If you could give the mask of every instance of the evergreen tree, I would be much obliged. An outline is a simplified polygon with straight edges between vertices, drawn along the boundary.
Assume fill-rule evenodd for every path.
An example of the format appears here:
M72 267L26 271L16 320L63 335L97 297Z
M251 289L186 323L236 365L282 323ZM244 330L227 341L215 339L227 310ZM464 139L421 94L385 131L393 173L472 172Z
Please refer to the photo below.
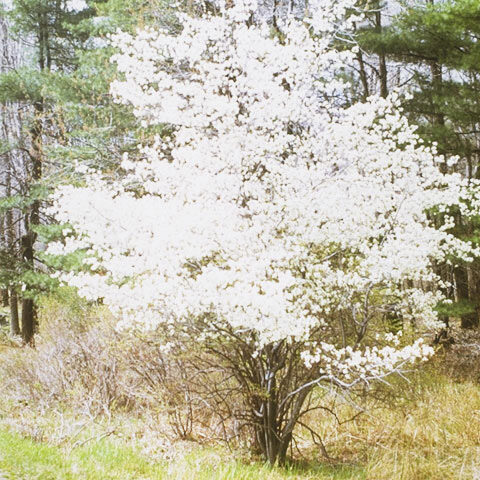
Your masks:
M359 42L363 50L374 54L385 53L390 61L403 65L403 69L412 72L409 81L413 97L404 105L412 121L419 125L419 132L426 141L437 144L439 152L448 156L459 156L460 160L454 168L470 179L480 179L480 127L478 120L480 113L480 47L477 40L480 35L480 2L476 0L460 0L435 3L431 1L402 10L388 27L383 29L365 28L359 33ZM454 306L444 310L445 315L460 316L464 327L478 326L478 310L480 303L480 264L467 265L455 260L456 268L443 266L444 277L456 285L452 296L457 300ZM479 236L477 219L463 218L458 212L455 230L456 236L476 242ZM443 165L443 170L447 172L447 165Z
M23 148L22 181L17 183L17 194L12 196L10 175L10 189L6 188L4 200L2 204L7 220L7 231L12 232L8 224L13 215L12 208L16 210L22 224L18 230L15 242L19 248L10 251L20 268L12 271L21 273L21 279L14 279L12 283L21 283L23 287L22 297L22 336L25 343L31 343L33 339L36 311L35 298L41 286L37 272L38 268L38 260L36 252L38 248L38 230L42 223L41 214L41 202L45 195L43 180L50 172L50 166L47 161L46 148L58 140L57 127L53 118L54 107L49 88L55 76L73 70L77 64L75 49L85 41L85 36L81 34L73 34L68 24L77 24L83 19L93 14L93 10L88 7L78 11L69 8L68 2L55 0L15 0L11 9L3 14L9 18L13 30L25 47L29 49L33 58L24 68L15 68L2 74L0 78L1 100L4 105L13 102L21 103L29 112L28 118L23 119L17 145L11 145L10 150ZM14 312L12 308L12 331L14 332Z
M35 298L56 284L48 275L48 268L62 268L62 261L42 254L43 244L60 234L61 227L52 225L51 219L44 216L41 207L52 188L59 183L75 182L75 165L94 166L114 173L124 152L132 150L138 143L154 133L155 129L143 130L124 106L114 103L109 93L110 84L117 72L109 60L114 51L106 38L119 28L133 32L137 27L152 24L176 29L166 1L114 0L83 3L54 0L14 0L12 7L3 15L30 58L22 65L15 65L0 76L0 102L4 105L14 102L30 114L22 119L19 133L9 145L8 152L22 157L20 168L23 178L15 183L16 192L4 188L0 208L8 225L8 218L14 218L22 225L15 231L14 248L3 248L4 279L0 279L3 286L17 285L22 287L22 335L26 343L32 342L36 313ZM12 306L12 333L18 333L15 327L15 310ZM5 232L3 244L7 247L9 237ZM78 255L69 261L79 263Z

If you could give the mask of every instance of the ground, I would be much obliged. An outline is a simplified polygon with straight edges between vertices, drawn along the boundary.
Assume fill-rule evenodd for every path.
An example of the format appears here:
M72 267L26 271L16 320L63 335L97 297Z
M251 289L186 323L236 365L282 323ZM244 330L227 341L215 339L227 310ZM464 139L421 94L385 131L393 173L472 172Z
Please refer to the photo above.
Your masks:
M310 420L320 434L331 458L324 458L319 447L313 443L307 431L299 431L299 448L292 451L293 461L285 468L271 468L239 447L232 450L199 435L187 440L176 440L160 412L145 411L134 414L120 410L92 417L72 411L68 405L59 405L54 408L44 408L40 405L16 402L5 395L0 396L0 480L146 480L169 479L222 480L333 479L398 480L471 479L480 478L480 386L478 382L480 367L480 336L477 332L457 333L455 343L438 351L436 359L411 375L410 381L397 385L403 392L389 402L371 402L366 412L349 422L339 423L330 415L320 412L312 413ZM335 407L343 420L354 416L357 410L340 400ZM3 347L0 357L12 347Z

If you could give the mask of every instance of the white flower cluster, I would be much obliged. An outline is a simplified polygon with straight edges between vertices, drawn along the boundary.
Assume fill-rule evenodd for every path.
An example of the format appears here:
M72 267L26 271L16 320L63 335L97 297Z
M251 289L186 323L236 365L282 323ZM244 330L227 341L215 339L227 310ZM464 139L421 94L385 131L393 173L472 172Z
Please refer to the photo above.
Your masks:
M313 352L305 351L300 354L306 365L311 368L315 365L319 368L320 374L346 384L357 381L359 379L366 381L380 378L396 370L403 369L405 365L427 360L434 354L433 348L423 343L423 339L420 338L412 344L401 348L395 348L395 346L388 346L381 348L375 347L368 347L363 350L355 350L350 346L340 349L331 344L322 342Z
M332 40L342 26L342 18L354 1L315 0L310 6L311 16L304 22L286 20L281 41L265 26L245 21L255 4L236 2L234 9L223 8L223 15L198 18L182 17L183 31L175 37L165 31L146 30L134 37L120 32L114 39L122 52L113 58L124 78L113 83L112 91L118 100L132 106L139 120L147 124L169 124L173 133L141 148L143 161L122 160L125 177L117 182L86 171L86 187L62 187L56 193L53 211L60 222L68 222L76 231L49 249L54 254L85 248L88 271L62 277L88 299L103 298L126 326L139 325L147 329L207 314L239 332L255 332L259 346L283 339L307 342L313 333L326 341L313 356L304 355L308 364L322 363L322 368L363 375L393 369L399 363L428 356L431 351L417 342L412 347L353 350L337 346L339 317L357 337L393 302L407 319L435 324L436 278L432 265L454 249L466 259L472 257L470 246L431 226L425 211L433 206L457 204L463 187L460 177L440 174L436 152L424 146L400 112L398 98L375 99L346 108L342 101L345 86L336 74L349 66L350 53L335 51ZM405 289L406 283L429 285L430 293L418 288ZM321 363L319 355L331 360Z

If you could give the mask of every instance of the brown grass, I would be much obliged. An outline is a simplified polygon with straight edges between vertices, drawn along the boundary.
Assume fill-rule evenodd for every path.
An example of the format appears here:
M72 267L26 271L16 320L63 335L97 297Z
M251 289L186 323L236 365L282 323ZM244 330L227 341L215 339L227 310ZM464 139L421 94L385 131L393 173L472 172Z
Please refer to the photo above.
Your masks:
M174 464L184 455L204 455L212 445L204 430L193 431L192 437L195 441L180 442L176 439L162 400L151 386L141 385L141 377L126 372L126 347L111 331L105 316L103 326L91 330L86 317L72 329L72 324L64 321L72 313L52 304L43 312L44 320L36 351L26 348L20 349L13 344L0 345L0 424L35 440L69 449L81 442L107 435L139 450L150 459L154 458ZM367 410L350 422L341 422L356 415L359 411L346 401L318 392L318 400L335 412L338 419L325 410L317 410L309 414L308 422L320 435L331 459L327 460L306 429L299 427L298 450L292 450L296 461L305 461L309 467L323 463L335 472L338 465L352 465L351 474L334 474L320 478L362 478L374 480L393 480L480 479L480 387L477 382L480 360L467 346L478 341L476 334L468 334L467 342L458 341L452 349L438 355L432 363L411 375L410 383L398 381L386 395L388 389L377 393L383 397L382 401L370 399L364 406ZM68 361L72 351L77 352L78 342L82 343L79 363L73 364ZM218 462L232 463L232 454L220 449ZM249 469L249 478L267 478L262 466L255 477L255 469ZM111 384L107 386L102 376L105 371L116 375L108 377ZM148 357L135 356L137 362L151 362ZM294 478L318 478L308 473ZM83 413L73 413L80 405ZM106 396L105 387L114 397Z

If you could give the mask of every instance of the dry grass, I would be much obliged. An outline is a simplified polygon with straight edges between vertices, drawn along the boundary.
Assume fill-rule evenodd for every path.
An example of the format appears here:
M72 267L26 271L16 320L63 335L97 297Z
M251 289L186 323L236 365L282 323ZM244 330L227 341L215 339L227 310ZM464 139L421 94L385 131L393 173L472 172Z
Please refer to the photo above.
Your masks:
M480 474L480 386L471 382L459 382L437 373L433 364L417 379L416 388L409 387L409 397L391 406L376 406L371 404L367 411L352 421L341 425L330 415L312 415L311 421L320 433L330 455L347 463L354 463L363 467L368 479L424 480L441 479L473 479ZM342 418L352 417L357 412L352 406L343 404L337 407L337 413ZM319 457L319 451L310 447L310 457Z
M388 479L396 480L475 479L480 472L480 387L470 382L459 383L427 371L419 382L420 392L415 398L405 401L398 408L376 407L350 422L339 426L332 416L315 413L311 419L322 436L330 455L336 458L335 462L327 462L312 442L305 441L302 451L308 460L305 470L287 478L362 478L376 480ZM208 474L215 464L215 471L226 473L214 478L221 478L285 478L278 472L267 473L262 463L254 463L245 468L225 449L216 449L213 455L208 441L198 442L179 441L172 437L165 415L160 412L145 411L141 416L118 412L109 417L89 418L73 415L69 412L51 410L40 412L33 407L9 404L4 401L2 405L3 417L0 424L35 440L62 448L68 453L80 446L87 445L105 437L113 439L123 448L134 448L144 458L153 459L165 466L166 470L175 473L175 478L194 478L209 478ZM337 410L343 419L355 412L351 406L340 405ZM322 476L312 473L322 468Z
M87 479L71 471L70 464L82 464L85 452L103 448L112 458L97 457L106 472L90 478L105 478L252 479L309 478L398 480L480 479L480 385L476 382L479 358L469 353L468 345L480 342L474 334L469 334L467 347L458 344L421 371L413 374L411 383L399 382L394 388L389 402L368 400L366 412L349 422L341 423L323 409L311 413L308 421L320 434L332 460L326 460L306 429L299 428L299 452L294 450L295 464L288 470L270 469L237 449L232 452L209 441L204 431L198 430L191 436L196 441L178 441L162 403L153 390L142 387L141 378L124 372L125 345L117 345L115 337L108 333L107 323L92 336L85 324L76 324L76 330L58 323L73 312L54 302L45 311L50 319L44 324L37 351L19 348L13 343L4 342L0 349L0 390L0 433L4 431L4 452L0 451L0 471L8 471L5 458L14 458L14 450L21 448L23 437L34 441L27 447L47 452L58 464L58 472L47 478ZM353 417L358 412L352 405L318 393L319 400L333 408L341 420ZM22 472L35 470L34 461L43 462L40 457L26 456L19 471L11 470L13 478L30 479ZM77 365L68 362L74 343L82 340L84 350ZM105 398L103 370L116 369L107 390L114 393L114 399ZM130 477L121 477L125 462L129 462ZM150 362L148 355L136 358L137 362ZM130 397L129 405L118 401ZM78 375L75 371L79 368L86 370ZM135 465L143 465L141 470L135 471ZM94 402L85 398L93 394ZM19 432L18 437L7 432Z

